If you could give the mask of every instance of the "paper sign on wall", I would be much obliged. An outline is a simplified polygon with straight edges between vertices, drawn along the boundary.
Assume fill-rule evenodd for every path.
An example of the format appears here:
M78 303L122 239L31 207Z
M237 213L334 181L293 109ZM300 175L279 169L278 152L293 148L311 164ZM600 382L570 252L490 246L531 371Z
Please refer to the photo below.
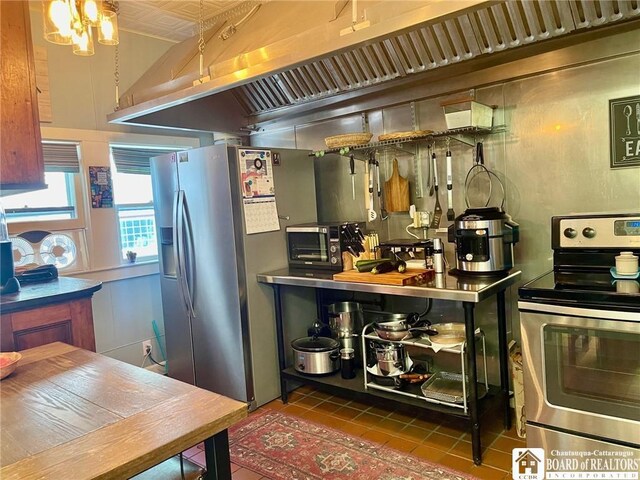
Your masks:
M89 172L91 191L91 202L93 208L113 208L113 191L110 167L97 167L89 166Z
M274 231L278 231L280 227L277 210L272 164L271 152L267 150L239 149L239 156L240 178L243 201L246 233L250 234Z

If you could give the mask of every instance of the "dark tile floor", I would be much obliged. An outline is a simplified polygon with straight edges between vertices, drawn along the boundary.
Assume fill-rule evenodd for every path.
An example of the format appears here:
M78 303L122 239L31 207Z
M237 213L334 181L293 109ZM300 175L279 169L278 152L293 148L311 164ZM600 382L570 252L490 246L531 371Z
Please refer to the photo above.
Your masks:
M517 437L514 427L509 431L503 431L500 412L487 412L482 419L483 464L476 467L471 459L471 446L467 423L451 417L424 410L412 415L399 411L385 409L315 390L311 387L303 386L292 392L286 405L279 400L275 400L260 408L279 410L382 444L482 479L493 480L511 480L511 450L525 446L525 441ZM270 480L255 472L232 464L233 480ZM200 445L188 450L185 454L193 463L204 464L204 454Z

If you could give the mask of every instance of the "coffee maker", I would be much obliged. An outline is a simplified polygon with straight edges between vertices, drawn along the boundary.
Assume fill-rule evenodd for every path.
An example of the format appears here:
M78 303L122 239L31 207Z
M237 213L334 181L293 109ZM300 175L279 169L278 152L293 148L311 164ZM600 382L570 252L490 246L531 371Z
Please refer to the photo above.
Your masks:
M20 285L18 281L15 277L12 242L9 237L5 212L1 204L0 205L0 295L14 293L20 290Z

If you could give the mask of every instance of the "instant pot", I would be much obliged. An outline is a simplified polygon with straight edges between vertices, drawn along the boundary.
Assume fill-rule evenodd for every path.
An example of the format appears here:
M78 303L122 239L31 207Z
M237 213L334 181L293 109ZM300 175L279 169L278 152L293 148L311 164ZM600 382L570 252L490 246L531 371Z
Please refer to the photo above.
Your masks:
M456 270L463 273L476 274L495 274L510 270L513 266L513 245L519 241L519 225L507 214L498 207L470 208L456 218L448 230L448 242L455 243L456 259Z

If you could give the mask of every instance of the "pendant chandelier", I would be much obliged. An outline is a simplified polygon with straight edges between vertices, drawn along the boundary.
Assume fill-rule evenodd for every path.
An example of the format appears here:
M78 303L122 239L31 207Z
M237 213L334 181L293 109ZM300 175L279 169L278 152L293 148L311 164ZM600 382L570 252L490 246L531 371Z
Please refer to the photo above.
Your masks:
M117 2L110 0L42 0L43 10L44 32L45 39L52 43L62 45L72 45L74 55L89 56L94 54L94 36L92 27L96 27L99 43L107 45L117 45L119 41L117 14Z

